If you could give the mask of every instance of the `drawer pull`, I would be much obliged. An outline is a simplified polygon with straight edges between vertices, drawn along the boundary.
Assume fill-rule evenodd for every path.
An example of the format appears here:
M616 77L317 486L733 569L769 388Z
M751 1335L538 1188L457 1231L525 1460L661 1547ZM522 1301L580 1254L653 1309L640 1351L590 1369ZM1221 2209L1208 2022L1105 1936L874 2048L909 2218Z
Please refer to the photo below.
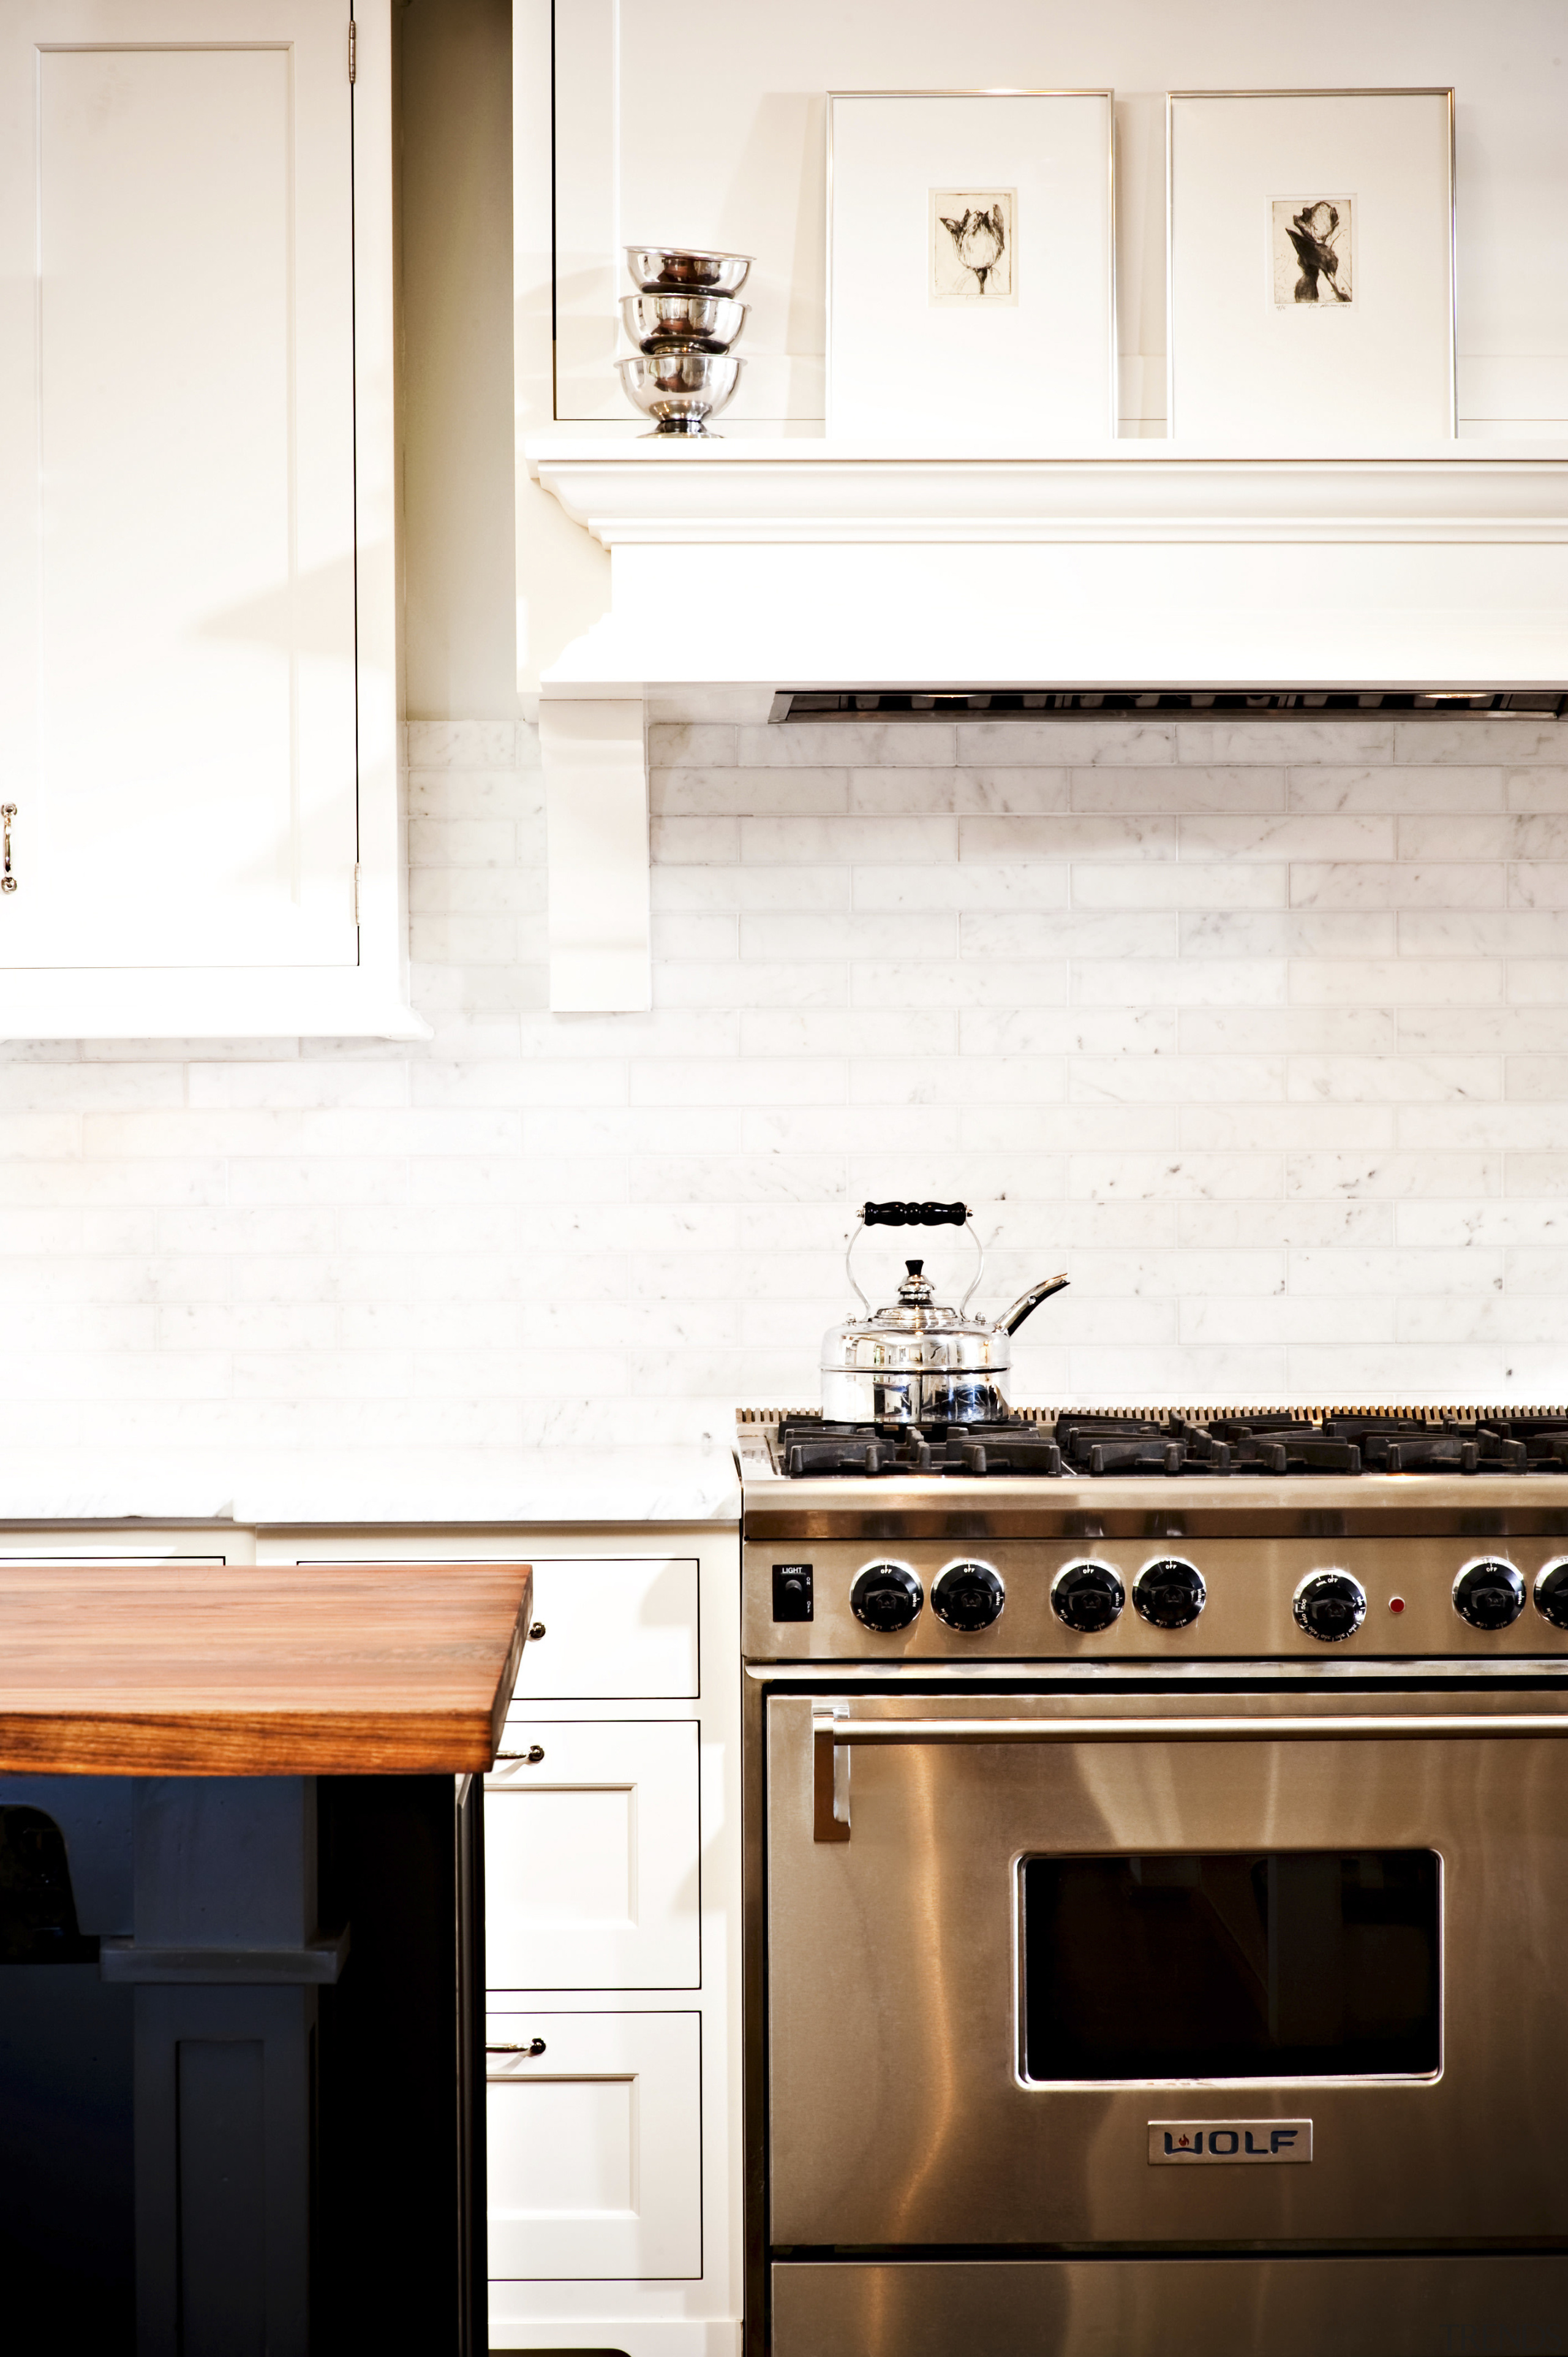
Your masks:
M522 2043L499 2044L488 2044L485 2050L489 2054L519 2054L536 2057L546 2052L546 2042L542 2038L535 2037L532 2040Z
M544 1638L547 1632L545 1624L541 1621L536 1621L531 1625L528 1633L528 1641L537 1642Z
M526 1751L499 1750L495 1756L498 1760L521 1761L527 1764L539 1764L544 1760L545 1754L542 1746L535 1744L529 1747Z

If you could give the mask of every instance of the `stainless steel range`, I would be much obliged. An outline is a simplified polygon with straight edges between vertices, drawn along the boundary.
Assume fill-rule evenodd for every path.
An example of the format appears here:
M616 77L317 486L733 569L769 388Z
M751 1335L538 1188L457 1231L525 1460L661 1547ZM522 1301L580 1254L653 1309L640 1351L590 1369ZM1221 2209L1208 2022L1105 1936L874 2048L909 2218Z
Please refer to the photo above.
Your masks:
M1568 1408L1541 1410L1005 1413L989 1423L831 1425L811 1415L741 1416L747 1758L751 2317L776 2357L1123 2357L1204 2349L1286 2357L1427 2357L1468 2351L1568 2351Z

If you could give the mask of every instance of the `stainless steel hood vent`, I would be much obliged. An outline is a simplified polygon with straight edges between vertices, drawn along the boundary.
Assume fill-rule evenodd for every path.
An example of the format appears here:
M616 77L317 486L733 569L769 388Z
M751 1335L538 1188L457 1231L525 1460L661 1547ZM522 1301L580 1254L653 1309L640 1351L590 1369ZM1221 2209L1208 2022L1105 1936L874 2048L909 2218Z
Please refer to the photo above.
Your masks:
M1324 721L1391 717L1404 719L1441 719L1469 716L1561 720L1568 716L1568 694L1558 690L1270 689L1167 688L1139 689L860 689L842 691L779 690L775 693L769 716L771 723L885 720L944 721L966 717L1037 722L1058 719L1211 720L1223 717Z

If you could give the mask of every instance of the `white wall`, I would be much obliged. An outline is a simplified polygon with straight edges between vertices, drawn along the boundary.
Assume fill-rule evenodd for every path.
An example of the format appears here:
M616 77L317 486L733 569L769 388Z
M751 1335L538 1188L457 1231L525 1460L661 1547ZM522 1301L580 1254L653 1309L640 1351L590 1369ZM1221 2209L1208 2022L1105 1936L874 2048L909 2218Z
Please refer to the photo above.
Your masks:
M398 167L401 476L406 710L413 716L510 718L516 715L511 315L511 56L510 0L402 0L392 11L398 50L396 157Z
M1568 1385L1568 770L1549 735L1477 723L1311 728L789 728L715 718L654 724L656 1006L649 1017L553 1017L544 1012L542 823L532 731L493 722L411 727L416 1001L436 1028L427 1047L308 1044L12 1048L0 1066L0 1330L6 1482L69 1496L75 1470L140 1459L213 1505L279 1455L345 1475L441 1473L453 1494L538 1442L724 1435L736 1402L811 1404L819 1330L845 1306L841 1258L854 1204L870 1195L967 1196L994 1247L987 1289L993 1307L1062 1265L1074 1282L1020 1337L1021 1396L1046 1400L1563 1400ZM897 1239L865 1254L885 1289L897 1267ZM934 1271L959 1271L963 1252L925 1238Z
M1123 420L1135 432L1164 419L1164 94L1167 90L1451 85L1456 90L1460 409L1471 431L1536 431L1568 417L1568 274L1563 271L1560 189L1568 139L1568 22L1556 0L1396 0L1319 16L1248 0L993 0L983 9L936 0L798 0L789 8L736 8L727 0L575 0L557 16L559 315L556 413L564 419L625 415L612 375L616 297L628 290L617 248L623 239L665 237L753 253L748 381L729 414L731 422L822 418L825 91L1111 86L1117 93L1120 191L1119 281ZM548 60L527 61L534 0L519 0L520 70L540 74Z

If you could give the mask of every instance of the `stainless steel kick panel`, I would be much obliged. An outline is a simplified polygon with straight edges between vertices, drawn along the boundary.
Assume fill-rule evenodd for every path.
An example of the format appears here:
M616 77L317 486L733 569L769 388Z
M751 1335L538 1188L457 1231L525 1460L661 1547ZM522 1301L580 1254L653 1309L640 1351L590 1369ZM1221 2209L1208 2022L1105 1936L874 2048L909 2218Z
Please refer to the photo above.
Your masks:
M1120 1696L1101 1691L1079 1697L1007 1696L1007 1719L1130 1717L1137 1740L841 1745L853 1768L853 1840L815 1837L812 1697L773 1694L767 1702L770 2240L809 2245L1407 2245L1568 2241L1568 2178L1559 2166L1568 2057L1559 2029L1556 1961L1568 1946L1568 1778L1563 1743L1550 1736L1420 1738L1424 1696L1366 1696L1371 1716L1412 1719L1409 1729L1352 1741L1270 1739L1270 1715L1297 1720L1320 1707L1316 1695L1242 1696L1231 1717L1257 1713L1257 1741L1147 1738L1150 1717L1214 1715L1204 1696ZM1028 2085L1020 2073L1018 1866L1024 1857L1253 1851L1430 1849L1441 1858L1444 1964L1442 2065L1434 2077L1187 2083L1174 2102L1172 2082ZM1248 2120L1314 2119L1314 2161L1307 2168L1185 2170L1148 2165L1148 2122L1158 2117ZM997 1717L994 1699L858 1693L833 1697L854 1719ZM1467 1709L1506 1726L1507 1695L1473 1695ZM1331 1713L1357 1713L1362 1698L1338 1694ZM1531 1711L1552 1714L1554 1696L1530 1695Z
M774 2357L1469 2357L1469 2352L1529 2352L1529 2357L1568 2357L1568 2256L1410 2256L1406 2257L1051 2260L882 2264L781 2263L771 2268Z
M1484 1550L1512 1561L1530 1591L1541 1568L1565 1554L1561 1538L1515 1539L1481 1547L1471 1535L1423 1539L1288 1538L968 1540L961 1544L923 1541L897 1544L832 1539L779 1549L749 1543L743 1551L743 1653L753 1661L848 1659L1003 1663L1020 1660L1273 1658L1305 1661L1457 1653L1474 1661L1528 1656L1568 1656L1568 1631L1558 1630L1529 1601L1516 1621L1498 1631L1472 1629L1455 1609L1452 1587L1459 1570ZM1051 1607L1050 1584L1062 1566L1092 1557L1114 1568L1128 1598L1112 1625L1093 1635L1076 1635ZM1367 1591L1367 1611L1360 1627L1343 1643L1324 1644L1300 1627L1291 1608L1299 1583L1312 1572L1332 1568L1351 1572ZM1001 1616L983 1631L954 1631L930 1607L930 1592L942 1569L961 1556L986 1563L1000 1575L1006 1593ZM885 1634L865 1628L850 1606L855 1575L877 1559L902 1563L919 1579L926 1602L909 1629ZM1169 1555L1191 1561L1206 1582L1205 1608L1187 1627L1155 1628L1133 1608L1133 1587L1144 1565ZM811 1566L812 1620L774 1621L774 1566L786 1561Z

